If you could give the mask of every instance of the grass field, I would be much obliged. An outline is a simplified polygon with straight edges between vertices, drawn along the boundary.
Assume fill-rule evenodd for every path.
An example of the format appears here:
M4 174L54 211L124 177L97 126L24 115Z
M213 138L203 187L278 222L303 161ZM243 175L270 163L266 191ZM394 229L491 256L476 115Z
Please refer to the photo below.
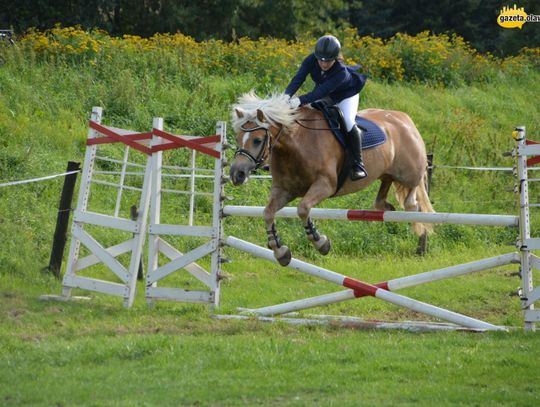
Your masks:
M47 275L24 284L16 277L3 278L0 304L1 378L0 398L4 405L298 405L486 405L530 406L539 403L540 354L537 335L520 331L505 333L411 333L400 331L366 331L329 327L294 327L284 324L269 324L256 321L218 321L210 319L205 306L158 303L154 308L147 308L140 294L133 310L124 310L118 299L97 295L88 303L57 303L37 300L40 294L58 292L59 284ZM518 286L517 278L508 276L516 267L508 267L405 291L407 295L499 324L520 325L520 313L516 298L508 295ZM223 285L223 312L241 305L255 306L333 291L332 287L262 262L233 257L236 261L227 270L233 276ZM323 266L333 265L337 271L356 270L352 274L370 281L390 275L400 275L413 268L430 269L442 261L431 257L393 262L387 257L360 262L356 259L332 259L322 262ZM372 299L362 299L324 309L326 313L366 316L388 320L415 319L420 317ZM445 262L470 258L473 254L469 250Z
M518 328L505 333L379 331L264 323L259 321L219 321L211 318L207 306L159 302L147 307L141 281L133 309L123 309L121 299L92 294L86 302L50 302L38 300L41 294L61 294L61 283L43 269L48 263L62 179L0 189L0 406L256 406L379 406L409 405L540 406L540 339L537 333L523 333L520 303L515 293L520 284L517 264L403 290L404 295L493 323ZM145 132L155 116L164 117L166 130L201 135L213 134L216 120L228 120L230 106L240 94L255 87L260 93L285 86L295 67L285 64L270 75L267 62L290 51L282 43L266 49L254 69L243 47L257 48L257 42L244 42L219 59L219 52L203 54L194 42L147 49L134 38L106 42L103 51L75 46L55 49L50 42L50 53L20 48L5 57L6 63L0 67L0 183L63 172L67 160L83 160L87 122L92 105L104 106L104 123ZM416 81L403 82L386 77L370 80L362 94L361 106L404 110L414 119L436 161L431 197L438 212L518 214L513 178L509 172L474 172L444 166L510 167L513 161L501 155L514 147L510 134L515 125L526 125L530 139L540 140L540 104L535 84L540 81L538 68L519 59L506 61L520 71L498 70L497 63L484 56L476 66L463 54L453 86L437 81L438 75L454 78L441 62ZM515 251L516 229L439 225L431 239L427 256L415 256L417 241L406 224L317 222L319 229L334 241L330 256L322 258L311 249L298 220L279 220L280 235L299 259L372 283ZM340 290L335 286L226 248L225 255L233 261L223 265L221 313L235 313L237 307L259 307ZM309 311L391 321L424 320L429 318L368 297ZM225 232L264 246L266 237L262 220L226 219ZM264 205L270 184L253 181L242 188L225 187L237 205ZM375 186L356 195L325 201L323 207L370 209L376 193ZM185 218L186 201L169 197L163 203L163 222ZM100 186L91 197L92 207L110 210L116 199L109 189ZM164 281L172 287L195 283L177 274ZM208 198L197 199L198 216L207 221ZM125 216L137 197L126 192L122 212ZM174 152L166 161L178 165L190 155ZM103 230L95 234L106 243L119 237ZM539 202L540 190L532 185L531 202ZM534 233L540 219L534 211L531 216ZM94 275L112 277L102 267ZM435 82L420 82L431 72ZM426 54L427 38L418 52ZM375 45L373 59L381 60ZM184 185L171 180L171 188ZM178 241L190 248L196 243ZM485 72L471 72L486 65ZM197 58L209 58L206 66ZM101 163L100 170L113 169Z

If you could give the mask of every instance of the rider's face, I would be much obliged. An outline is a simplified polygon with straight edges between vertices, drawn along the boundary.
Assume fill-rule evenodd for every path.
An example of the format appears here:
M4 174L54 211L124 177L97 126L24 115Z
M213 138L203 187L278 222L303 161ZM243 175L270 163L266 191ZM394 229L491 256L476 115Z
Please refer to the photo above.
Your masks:
M324 61L319 59L318 62L318 63L320 67L323 71L327 71L334 65L335 61L335 60Z

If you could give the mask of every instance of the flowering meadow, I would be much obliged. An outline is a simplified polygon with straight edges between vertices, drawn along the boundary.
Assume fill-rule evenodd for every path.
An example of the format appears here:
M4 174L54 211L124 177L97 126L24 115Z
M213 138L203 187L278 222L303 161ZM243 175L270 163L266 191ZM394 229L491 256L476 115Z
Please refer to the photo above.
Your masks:
M149 38L127 35L120 37L112 37L100 30L86 31L77 27L57 27L46 31L29 31L18 39L18 50L25 55L32 54L39 61L82 63L97 67L105 65L141 67L150 68L156 72L170 70L197 73L203 75L235 75L252 72L263 83L274 83L290 76L305 55L313 49L315 38L307 35L295 41L270 38L262 38L255 40L244 38L229 43L218 40L212 40L199 42L183 34L156 34ZM480 82L489 82L504 74L520 76L540 67L540 48L523 48L518 55L501 59L489 54L481 54L475 50L460 36L443 34L437 36L424 31L416 35L398 34L388 39L358 36L354 29L348 29L336 34L343 44L345 62L351 65L361 65L363 70L373 79L392 82L401 81L430 84L436 86L455 86Z

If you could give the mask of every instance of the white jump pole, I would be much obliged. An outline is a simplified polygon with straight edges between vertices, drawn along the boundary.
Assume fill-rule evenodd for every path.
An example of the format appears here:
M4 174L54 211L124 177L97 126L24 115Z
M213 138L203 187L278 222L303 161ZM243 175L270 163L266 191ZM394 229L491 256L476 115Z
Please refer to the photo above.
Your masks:
M312 265L296 259L292 259L289 266L299 271L351 289L367 295L373 296L387 302L397 305L444 320L463 326L475 329L492 330L506 330L506 328L497 326L425 303L396 294L379 287L356 280L323 268ZM226 245L268 260L277 263L272 251L234 237L228 237L223 241Z
M402 222L411 223L429 223L452 224L495 226L513 226L517 227L519 224L519 217L508 215L474 214L446 213L416 212L359 210L312 208L309 215L314 219L328 219L337 220L360 221ZM263 213L264 207L260 206L247 207L245 206L225 206L222 213L227 216L262 217ZM276 217L289 218L297 218L297 208L291 207L285 207L276 213Z
M513 263L520 263L520 253L514 252L480 260L409 276L394 279L374 284L374 286L391 291L396 291L405 288L459 276L466 274L480 271ZM265 307L253 309L244 308L241 310L247 312L265 316L273 316L331 304L365 296L368 294L356 292L351 289L342 291Z

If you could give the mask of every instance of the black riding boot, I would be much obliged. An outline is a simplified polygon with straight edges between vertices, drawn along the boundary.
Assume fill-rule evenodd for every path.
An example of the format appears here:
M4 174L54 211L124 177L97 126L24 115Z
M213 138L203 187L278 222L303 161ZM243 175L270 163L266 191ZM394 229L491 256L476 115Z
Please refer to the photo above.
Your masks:
M362 158L362 130L355 125L353 125L352 129L348 133L348 137L351 150L353 157L353 162L351 171L350 176L351 180L358 180L367 177L367 172L364 165Z

